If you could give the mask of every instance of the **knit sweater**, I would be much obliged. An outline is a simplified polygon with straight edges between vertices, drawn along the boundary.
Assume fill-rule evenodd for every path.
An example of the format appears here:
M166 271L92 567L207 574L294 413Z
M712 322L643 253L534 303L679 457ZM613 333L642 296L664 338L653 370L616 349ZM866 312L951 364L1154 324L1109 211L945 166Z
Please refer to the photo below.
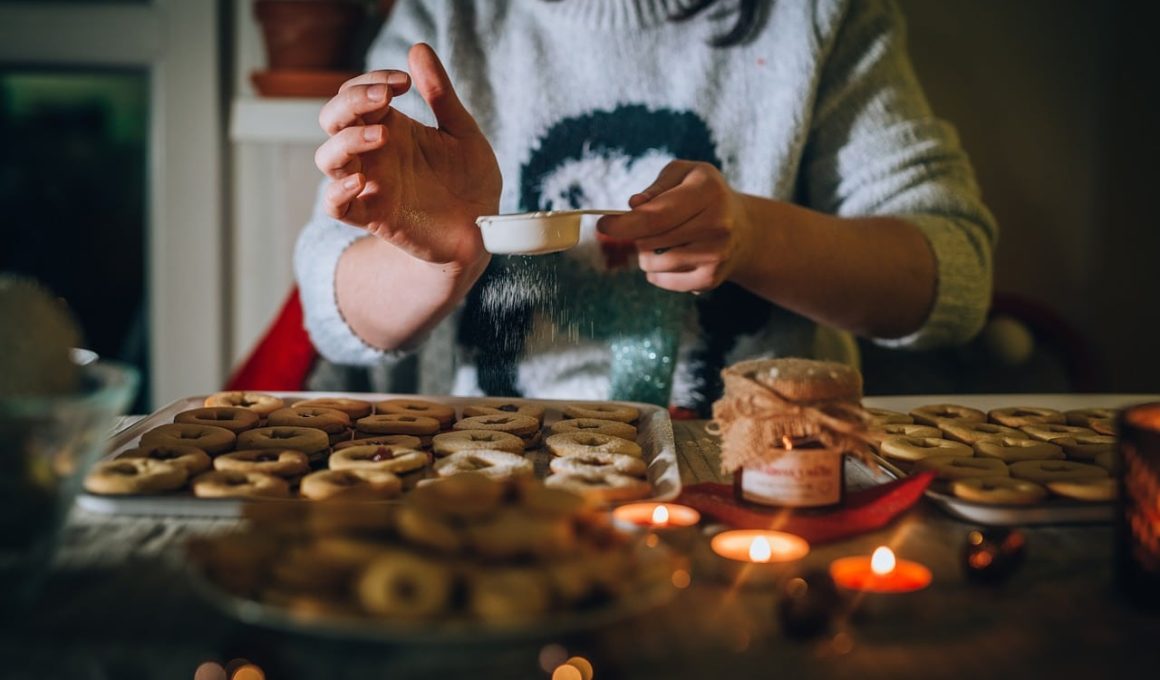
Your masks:
M368 54L368 69L405 68L412 43L426 41L439 53L462 100L494 147L504 180L500 212L585 208L626 208L628 197L648 186L670 159L701 161L715 165L736 191L795 203L838 216L899 215L922 230L938 263L936 300L923 326L909 337L876 341L893 346L920 349L965 342L981 328L989 301L996 225L981 201L971 168L953 129L932 116L907 58L902 19L889 0L775 0L764 4L754 36L738 46L712 48L708 40L727 31L736 17L728 1L687 21L670 21L676 0L529 0L491 1L401 0ZM580 246L564 253L538 257L497 257L455 313L418 346L385 353L369 346L354 334L337 309L334 282L338 258L364 232L326 217L319 207L299 238L295 262L309 333L322 355L339 364L390 364L419 349L422 392L519 395L546 398L632 399L704 410L720 393L720 367L753 356L807 356L812 352L815 324L728 283L702 296L666 292L647 283L630 249L598 240L592 221L584 224ZM402 113L435 124L422 99L413 91L392 102Z

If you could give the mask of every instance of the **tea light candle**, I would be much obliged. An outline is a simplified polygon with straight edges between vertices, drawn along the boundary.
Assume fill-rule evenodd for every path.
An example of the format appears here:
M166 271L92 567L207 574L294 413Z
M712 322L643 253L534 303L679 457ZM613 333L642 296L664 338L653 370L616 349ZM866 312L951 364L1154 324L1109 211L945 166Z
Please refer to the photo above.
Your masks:
M803 538L785 532L758 530L729 530L716 535L711 541L711 548L717 555L731 560L756 564L777 563L799 560L809 552L809 545Z
M831 564L830 571L835 583L840 587L859 592L899 594L925 589L932 582L932 575L928 568L916 562L897 559L892 551L886 546L879 546L871 556L855 556L837 559Z
M755 530L725 530L712 536L704 556L704 570L717 579L735 585L750 587L774 587L790 573L788 564L799 560L809 552L809 544L803 539L795 535L777 531Z
M676 504L656 502L639 502L619 506L613 510L613 518L620 522L648 529L664 529L693 526L699 523L701 518L700 513L693 508Z
M871 556L852 556L835 560L830 566L830 574L838 588L853 595L852 600L854 618L870 618L881 620L913 621L925 613L920 603L923 598L917 596L918 592L927 588L932 581L932 574L926 566L913 561L897 559L892 551L886 546L879 546Z

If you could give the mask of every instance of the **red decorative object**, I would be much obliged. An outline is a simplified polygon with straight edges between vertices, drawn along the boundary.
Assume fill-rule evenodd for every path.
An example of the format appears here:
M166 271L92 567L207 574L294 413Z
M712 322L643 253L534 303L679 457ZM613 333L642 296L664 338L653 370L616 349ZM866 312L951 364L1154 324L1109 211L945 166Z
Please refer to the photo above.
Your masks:
M707 515L736 528L769 529L791 533L802 537L812 544L829 542L868 532L883 527L918 501L935 476L929 471L867 489L847 493L844 505L830 512L804 514L775 510L767 511L739 505L735 499L732 484L702 483L686 486L675 502L690 506Z
M303 313L297 288L293 288L278 314L260 341L228 380L225 389L255 391L259 390L292 391L303 389L305 381L317 357L316 352L303 325Z

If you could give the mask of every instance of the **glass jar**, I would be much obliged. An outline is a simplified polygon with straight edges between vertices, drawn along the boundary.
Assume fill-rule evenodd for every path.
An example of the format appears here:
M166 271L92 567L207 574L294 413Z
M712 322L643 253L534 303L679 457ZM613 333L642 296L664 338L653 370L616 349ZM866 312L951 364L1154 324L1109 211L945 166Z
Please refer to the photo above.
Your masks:
M802 508L824 508L840 505L844 500L845 485L844 474L844 453L840 450L826 447L813 438L800 438L787 442L789 447L777 449L779 455L771 460L752 463L737 470L734 476L734 492L738 501L773 507Z

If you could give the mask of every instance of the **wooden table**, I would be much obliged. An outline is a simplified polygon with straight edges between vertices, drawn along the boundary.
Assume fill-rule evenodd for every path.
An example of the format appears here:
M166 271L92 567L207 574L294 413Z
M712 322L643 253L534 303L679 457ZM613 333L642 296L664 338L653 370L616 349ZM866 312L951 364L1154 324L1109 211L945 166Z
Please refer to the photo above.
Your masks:
M807 642L786 639L775 620L775 590L735 587L698 577L669 606L603 629L560 639L520 643L455 646L367 644L285 633L248 626L224 616L199 598L181 569L181 546L186 536L231 528L233 521L102 516L75 511L64 531L62 546L41 598L31 610L0 612L0 678L190 678L202 662L246 658L263 668L268 678L548 678L538 658L562 650L590 658L600 680L615 678L884 677L1103 677L1156 675L1159 660L1160 614L1134 611L1113 590L1110 526L1057 526L1024 529L1028 540L1027 562L1004 586L984 587L966 583L959 566L960 551L970 526L923 504L885 530L840 543L815 547L801 568L823 568L838 556L868 553L877 544L892 543L902 555L929 565L935 578L920 607L906 617L843 622L839 634ZM719 480L717 440L705 433L702 421L675 423L683 484Z

